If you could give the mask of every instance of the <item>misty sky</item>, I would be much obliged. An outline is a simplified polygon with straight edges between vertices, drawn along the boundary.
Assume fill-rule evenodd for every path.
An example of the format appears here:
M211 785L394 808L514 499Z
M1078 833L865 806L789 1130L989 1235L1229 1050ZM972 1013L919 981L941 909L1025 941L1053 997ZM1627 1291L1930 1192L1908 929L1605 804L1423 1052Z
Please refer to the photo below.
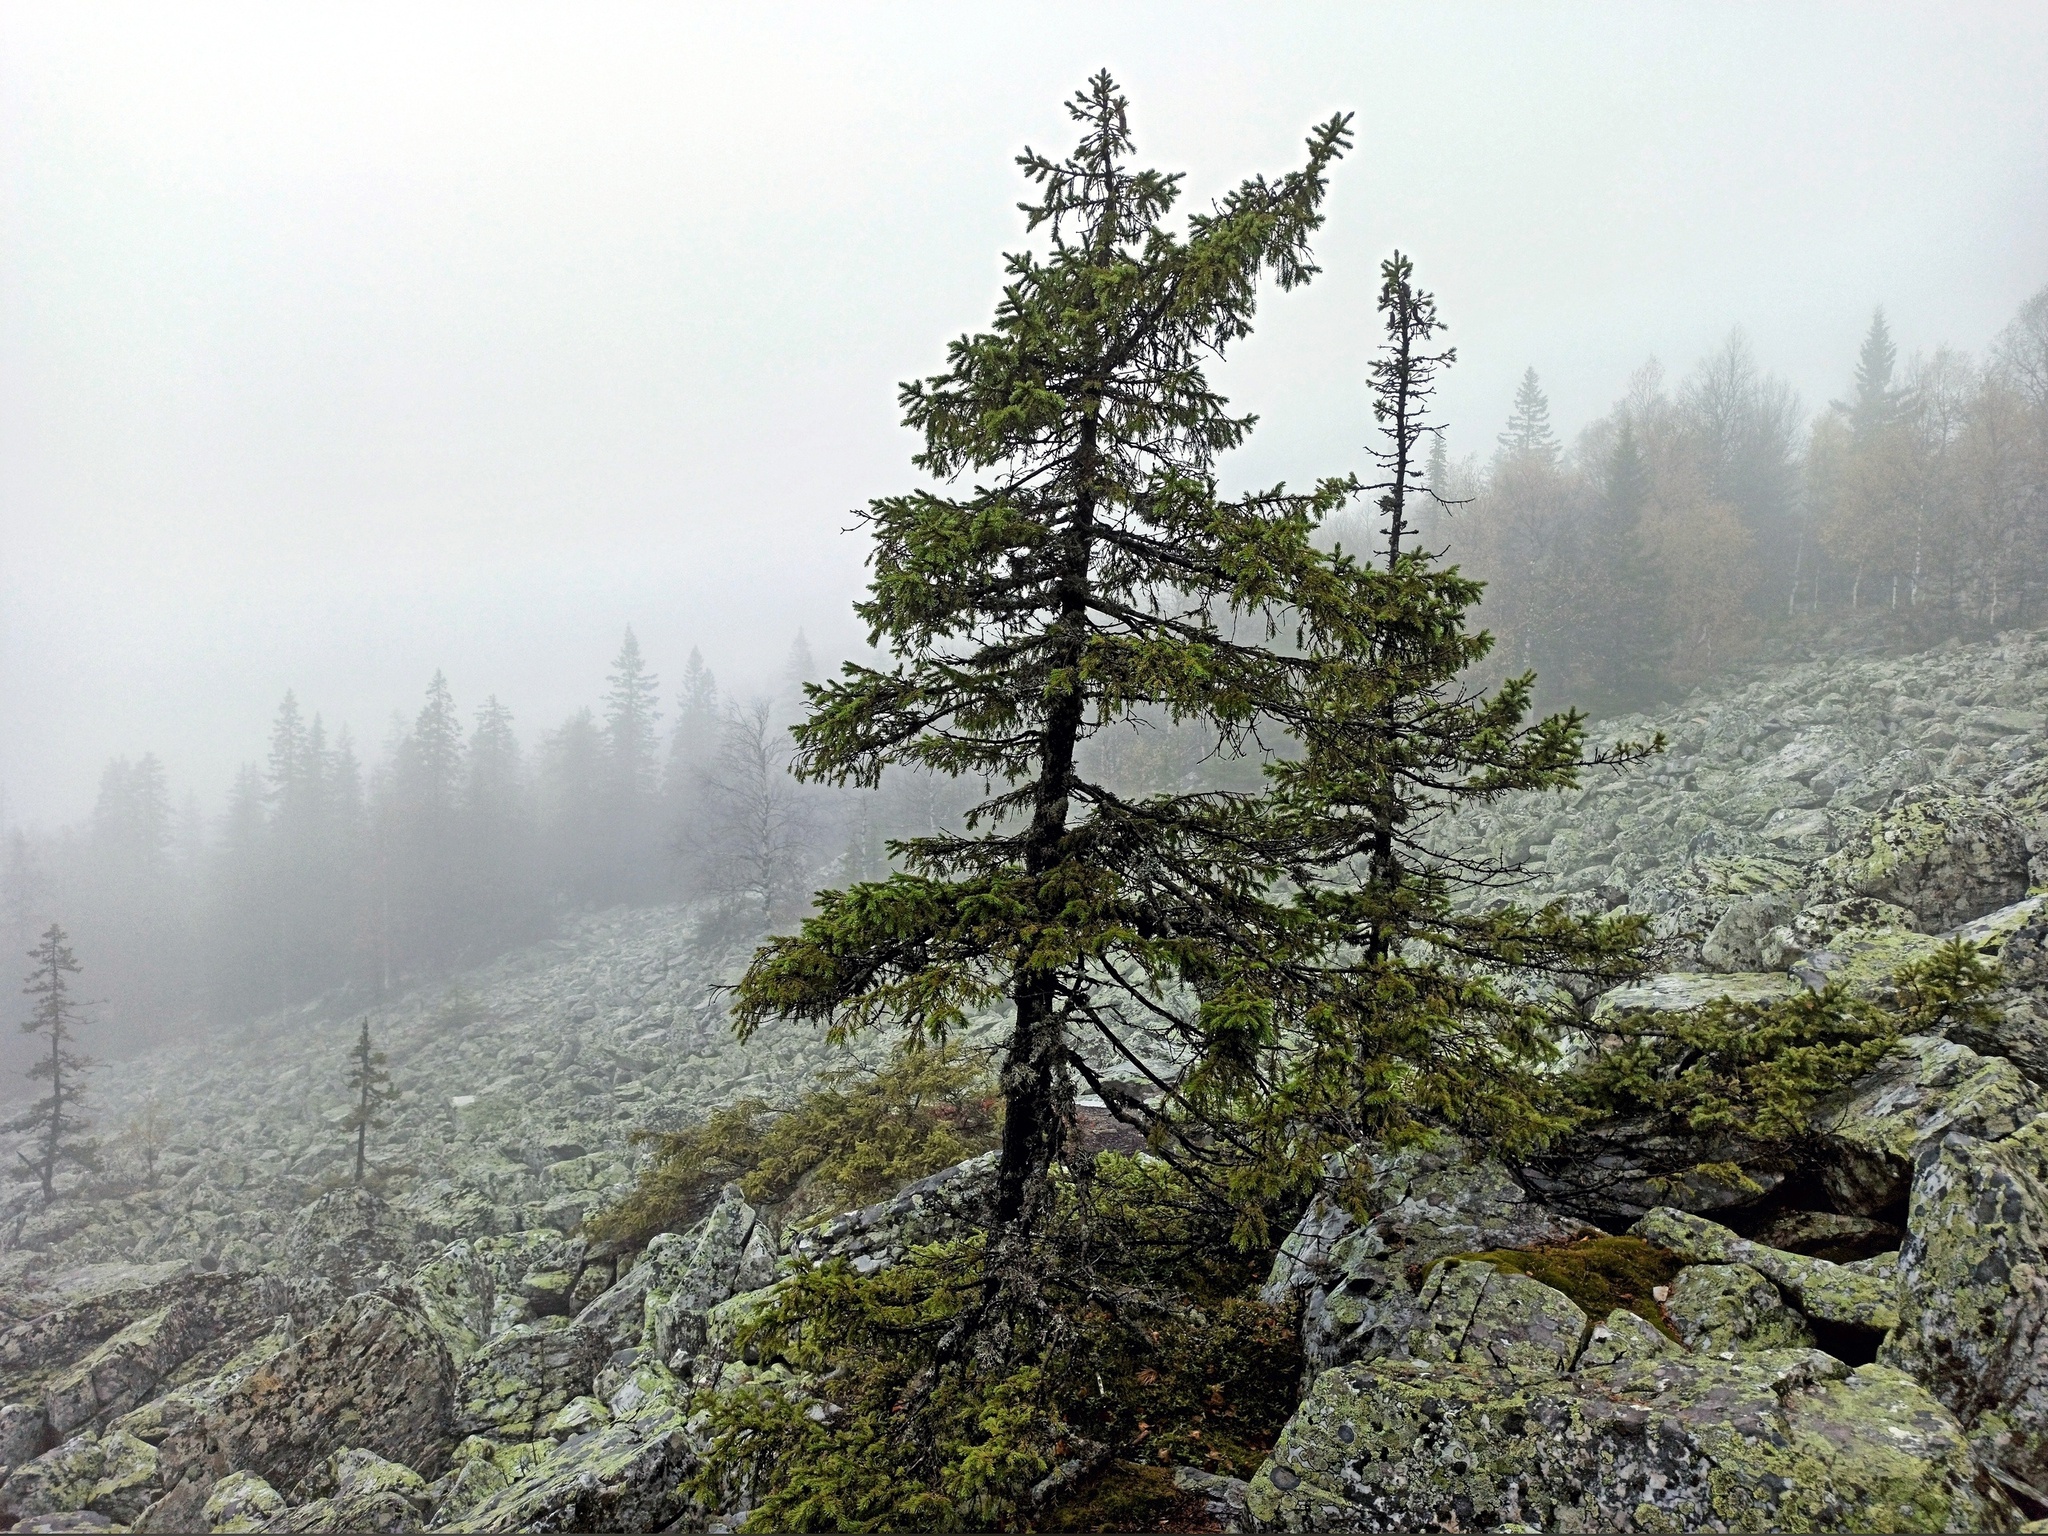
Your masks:
M1537 366L1565 434L1607 408L1651 353L1678 376L1737 324L1812 406L1840 393L1873 304L1885 303L1904 352L1945 341L1980 350L2048 272L2048 6L1348 6L1344 5L256 6L0 6L0 776L5 818L49 825L85 813L104 759L153 749L211 809L288 688L376 754L394 705L411 710L438 666L467 712L489 691L511 703L527 741L596 694L628 621L670 685L691 645L742 688L771 679L800 624L822 656L851 651L863 547L847 511L911 479L894 384L940 365L947 339L988 319L1005 248L1020 242L1015 152L1070 142L1061 101L1103 64L1128 88L1141 151L1203 203L1247 173L1289 170L1312 121L1356 109L1360 146L1335 172L1316 285L1266 302L1259 332L1220 377L1266 423L1229 472L1237 484L1357 468L1378 260L1399 244L1437 295L1462 359L1440 396L1458 454L1489 447L1523 367Z

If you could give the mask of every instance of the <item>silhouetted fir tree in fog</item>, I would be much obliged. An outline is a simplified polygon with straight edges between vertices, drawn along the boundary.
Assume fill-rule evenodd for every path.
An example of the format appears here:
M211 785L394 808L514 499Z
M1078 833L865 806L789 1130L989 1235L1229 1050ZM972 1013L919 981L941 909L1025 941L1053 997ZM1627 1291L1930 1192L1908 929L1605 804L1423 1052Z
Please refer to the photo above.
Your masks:
M33 963L22 990L31 1002L31 1014L20 1024L24 1034L47 1036L27 1074L32 1081L49 1083L49 1091L26 1111L0 1128L11 1133L29 1132L41 1144L35 1158L20 1152L23 1165L37 1179L45 1207L54 1198L56 1173L66 1166L89 1169L96 1164L96 1149L86 1136L88 1124L78 1112L86 1101L82 1078L93 1063L69 1045L81 1020L78 1003L71 997L69 978L82 971L61 927L53 922L29 956Z
M603 733L592 711L586 707L571 715L562 725L544 738L540 757L540 783L546 875L550 888L577 904L607 900L614 883L605 856L608 848L605 812L609 765Z
M364 1183L367 1165L367 1138L370 1130L383 1128L385 1122L378 1117L380 1109L396 1099L386 1064L386 1053L373 1048L368 1019L366 1015L361 1022L359 1039L349 1052L350 1069L348 1083L353 1102L350 1112L343 1122L343 1130L354 1137L353 1182L359 1186Z
M1555 462L1559 454L1559 448L1551 428L1548 399L1541 387L1536 370L1532 366L1527 368L1518 386L1511 413L1505 428L1498 438L1499 449L1512 460L1536 459L1546 464Z
M662 782L664 842L672 860L680 861L691 834L691 823L699 811L698 800L702 777L716 757L722 716L717 684L700 651L693 646L684 669Z
M380 944L400 971L433 973L443 967L456 951L460 935L450 933L450 917L462 911L462 849L461 805L465 782L465 743L453 696L444 676L437 670L411 728L399 731L377 803Z
M604 716L606 770L602 811L606 844L602 859L611 872L611 899L647 900L657 892L668 867L660 829L659 680L645 665L636 636L629 626L609 677Z
M523 761L510 710L491 695L477 711L469 742L463 806L465 953L482 956L529 936L539 928L540 906L533 817Z
M1881 306L1875 310L1854 371L1854 393L1849 403L1833 402L1833 408L1847 413L1855 438L1864 442L1894 425L1898 416L1898 396L1893 384L1897 353Z
M693 889L714 902L713 931L757 934L800 913L822 848L818 789L800 783L790 772L794 748L771 700L759 700L747 705L727 704L716 757L700 777L697 815L686 830L680 847Z

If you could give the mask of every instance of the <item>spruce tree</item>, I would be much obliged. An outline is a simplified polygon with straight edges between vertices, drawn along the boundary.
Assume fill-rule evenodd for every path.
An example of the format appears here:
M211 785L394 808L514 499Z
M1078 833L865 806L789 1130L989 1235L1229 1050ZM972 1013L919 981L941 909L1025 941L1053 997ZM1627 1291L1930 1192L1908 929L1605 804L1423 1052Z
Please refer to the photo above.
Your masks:
M999 1005L1010 1020L1000 1080L1006 1111L982 1301L965 1330L996 1350L1042 1308L1047 1272L1035 1240L1052 1211L1052 1171L1067 1150L1076 1072L1102 1092L1107 1062L1144 1063L1147 1033L1196 1058L1238 1027L1242 956L1274 869L1248 857L1209 793L1126 800L1077 770L1077 746L1145 711L1210 727L1226 752L1243 749L1299 665L1276 645L1285 609L1326 570L1309 534L1354 488L1348 476L1304 493L1219 494L1214 463L1251 429L1205 381L1203 366L1249 333L1262 277L1290 290L1314 276L1308 240L1321 221L1327 170L1351 142L1346 116L1311 133L1305 166L1274 181L1250 178L1178 232L1166 226L1180 177L1134 166L1125 99L1105 71L1069 103L1083 136L1063 160L1027 150L1018 162L1039 193L1025 210L1045 249L1011 255L993 328L953 342L946 372L902 387L906 421L925 441L914 461L937 485L877 500L861 514L874 536L870 593L856 608L893 666L844 665L840 680L809 689L811 716L796 732L803 776L871 787L892 763L989 781L963 835L930 835L894 845L903 873L819 896L816 917L760 950L738 990L735 1020L743 1035L773 1017L822 1021L836 1038L889 1023L917 1042L947 1035L976 1010Z
M1384 350L1370 382L1384 443L1374 456L1387 472L1380 493L1384 543L1373 563L1336 555L1330 581L1303 587L1298 611L1306 663L1294 753L1268 764L1275 794L1246 820L1264 828L1297 891L1297 923L1271 951L1260 994L1244 998L1248 1023L1236 1057L1216 1053L1214 1087L1233 1094L1265 1136L1262 1158L1239 1175L1248 1193L1301 1187L1327 1152L1350 1141L1394 1141L1436 1128L1456 1129L1508 1150L1529 1151L1567 1123L1545 1073L1560 1035L1578 1025L1570 995L1639 970L1640 920L1520 908L1497 894L1515 881L1513 866L1441 854L1435 837L1447 817L1514 791L1570 788L1587 767L1635 760L1659 744L1590 750L1577 712L1530 719L1534 675L1516 676L1488 695L1461 681L1491 650L1491 637L1467 623L1481 586L1402 539L1415 483L1404 473L1403 435L1430 430L1422 414L1434 373L1451 355L1419 353L1439 321L1399 254L1383 266Z
M1883 311L1880 307L1873 312L1871 324L1860 350L1854 379L1855 395L1848 408L1854 435L1860 442L1868 439L1892 424L1898 416L1898 398L1892 383L1896 361L1896 347L1891 338Z
M23 1033L47 1035L49 1048L26 1071L31 1081L49 1083L49 1093L4 1127L9 1132L32 1132L41 1143L38 1156L18 1155L39 1182L44 1206L54 1199L56 1171L65 1164L88 1169L96 1164L95 1148L86 1138L87 1122L77 1113L86 1099L81 1078L93 1063L69 1046L82 1019L66 978L82 971L61 927L53 922L30 955L34 967L26 977L23 992L32 1000L30 1016L21 1022Z
M1552 433L1547 396L1542 389L1535 369L1531 366L1525 372L1518 386L1512 410L1505 429L1497 439L1499 446L1511 459L1539 461L1546 464L1555 463L1559 454L1558 445Z
M355 1137L353 1182L359 1186L365 1181L367 1137L370 1130L384 1128L385 1122L377 1117L380 1109L396 1098L386 1066L386 1053L373 1049L368 1020L366 1016L362 1021L358 1041L349 1053L350 1063L349 1087L355 1103L343 1123L344 1130Z

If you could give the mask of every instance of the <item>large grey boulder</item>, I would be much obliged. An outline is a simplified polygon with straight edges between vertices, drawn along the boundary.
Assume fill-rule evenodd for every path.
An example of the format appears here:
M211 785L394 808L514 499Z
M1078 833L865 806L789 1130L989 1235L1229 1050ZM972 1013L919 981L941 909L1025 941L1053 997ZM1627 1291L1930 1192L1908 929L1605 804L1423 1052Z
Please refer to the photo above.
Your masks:
M2003 807L1987 799L1926 788L1910 790L1872 820L1865 836L1823 859L1810 877L1809 889L1818 901L1867 895L1914 912L1916 929L1935 934L2018 901L2027 894L2029 857L2022 828Z
M1665 1316L1689 1349L1708 1352L1808 1347L1815 1341L1803 1318L1786 1306L1779 1291L1766 1276L1745 1264L1695 1264L1681 1271L1671 1286L1664 1307Z
M563 1326L521 1324L492 1340L463 1366L455 1388L455 1432L508 1441L536 1439L546 1421L572 1400L587 1393L611 1353L607 1339L594 1329L574 1324Z
M300 1211L294 1219L284 1246L285 1265L294 1275L330 1284L339 1298L375 1287L393 1271L409 1271L416 1242L411 1220L368 1189L348 1187L329 1192Z
M1255 1528L1295 1530L1473 1530L1503 1527L1569 1531L1962 1531L2006 1528L2017 1521L2011 1503L1976 1470L1956 1419L1906 1374L1877 1364L1854 1369L1816 1350L1784 1349L1711 1356L1649 1350L1556 1377L1521 1376L1464 1363L1407 1360L1349 1364L1322 1373L1246 1491Z
M250 1470L277 1487L290 1491L338 1450L360 1447L429 1475L436 1475L453 1441L451 1418L455 1378L448 1352L427 1318L403 1295L361 1294L346 1301L332 1319L261 1364L194 1418L177 1424L162 1443L168 1481L204 1474L210 1482L233 1470Z
M553 1229L539 1228L518 1233L458 1240L415 1270L411 1281L423 1309L441 1335L457 1365L462 1365L492 1338L536 1316L560 1310L547 1302L536 1308L533 1296L554 1289L566 1290L582 1261L582 1245Z
M1769 1278L1807 1318L1880 1335L1896 1326L1900 1318L1896 1286L1890 1277L1871 1274L1857 1267L1768 1248L1698 1215L1669 1208L1657 1208L1631 1227L1630 1234L1662 1247L1695 1264L1743 1264Z
M90 1431L71 1438L23 1466L14 1469L0 1488L0 1520L20 1521L67 1511L89 1511L121 1525L129 1526L153 1499L160 1464L157 1449L121 1430L102 1435Z
M1398 1350L1408 1358L1462 1362L1495 1368L1513 1376L1553 1377L1563 1375L1576 1359L1589 1320L1564 1293L1522 1275L1505 1272L1488 1263L1453 1260L1434 1266L1417 1297L1423 1315Z
M631 1532L665 1530L689 1509L679 1484L696 1468L698 1450L687 1428L685 1408L672 1407L571 1440L544 1456L522 1475L439 1527L464 1532Z
M2048 1491L2048 1114L2007 1137L1990 1141L1954 1133L1924 1153L1913 1185L1908 1235L1899 1259L1900 1322L1879 1358L1909 1371L1960 1417L1984 1462L2029 1488Z
M2012 1133L2042 1108L2042 1092L2005 1058L1981 1056L1964 1045L1934 1036L1905 1036L1866 1076L1818 1105L1810 1118L1820 1153L1820 1179L1838 1210L1868 1216L1892 1208L1906 1198L1919 1152L1953 1130L1993 1139Z
M1302 1338L1310 1372L1344 1360L1382 1356L1400 1350L1424 1316L1409 1274L1454 1254L1568 1242L1590 1230L1585 1223L1557 1214L1538 1202L1500 1164L1477 1156L1456 1137L1441 1136L1428 1144L1389 1152L1358 1149L1334 1165L1321 1190L1282 1243L1262 1293L1272 1303L1299 1291L1304 1299Z
M350 1449L331 1457L320 1478L321 1496L273 1518L263 1527L266 1531L285 1533L336 1532L405 1533L425 1530L424 1520L433 1510L433 1499L425 1480L410 1468L361 1449Z

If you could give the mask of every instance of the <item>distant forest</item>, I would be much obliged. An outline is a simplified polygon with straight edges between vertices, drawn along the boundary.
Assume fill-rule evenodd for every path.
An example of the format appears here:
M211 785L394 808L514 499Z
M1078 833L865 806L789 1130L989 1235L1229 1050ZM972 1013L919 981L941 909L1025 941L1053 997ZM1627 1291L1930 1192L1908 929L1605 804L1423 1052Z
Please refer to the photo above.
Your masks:
M1491 455L1454 461L1439 451L1429 476L1441 502L1425 536L1489 587L1480 617L1497 639L1487 679L1534 670L1544 704L1619 713L1669 699L1744 660L1859 644L1911 645L2042 622L2048 602L2048 288L2028 301L1982 360L1947 347L1902 361L1879 311L1856 358L1844 360L1845 395L1815 414L1760 364L1740 330L1674 388L1653 361L1635 374L1624 397L1565 450L1554 435L1539 375L1529 370ZM1336 532L1346 545L1367 545L1370 525L1356 512Z
M118 1055L207 1019L247 1018L339 991L342 1006L440 977L546 933L565 911L623 903L698 901L709 936L750 937L794 918L817 885L873 877L888 866L887 841L952 827L979 787L902 774L867 792L797 784L787 772L803 684L819 675L800 636L774 697L728 698L696 652L667 691L628 630L600 701L526 742L497 698L466 705L438 672L371 764L344 732L330 735L314 702L285 696L264 757L244 767L220 815L174 802L167 767L151 753L106 764L89 822L43 837L10 828L0 853L0 940L20 958L51 920L71 932L98 1021L86 1048ZM1491 455L1454 460L1438 446L1428 479L1440 502L1423 535L1489 586L1480 617L1498 640L1485 679L1535 670L1545 702L1610 714L1655 704L1750 659L1852 645L1909 645L2043 621L2048 603L2048 289L2029 301L1982 361L1946 348L1901 362L1880 312L1844 373L1845 397L1814 414L1760 366L1740 332L1673 388L1652 363L1636 374L1622 400L1566 449L1554 435L1539 376L1530 370ZM1102 777L1125 790L1242 781L1256 766L1220 761L1206 736L1158 721L1092 741ZM1363 511L1337 518L1332 537L1363 549L1373 538ZM19 1066L12 1030L0 1038L0 1068Z

